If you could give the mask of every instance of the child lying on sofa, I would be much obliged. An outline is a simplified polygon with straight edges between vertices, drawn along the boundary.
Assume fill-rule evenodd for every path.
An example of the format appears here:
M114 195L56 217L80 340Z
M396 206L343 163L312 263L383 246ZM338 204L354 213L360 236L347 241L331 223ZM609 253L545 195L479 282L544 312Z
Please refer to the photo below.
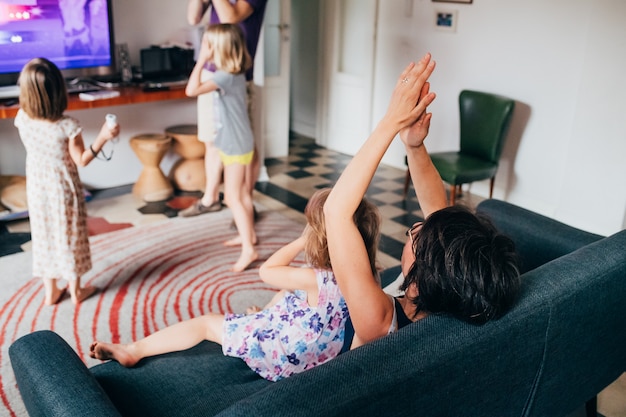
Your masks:
M127 367L131 367L145 357L191 348L205 339L221 344L224 355L242 358L251 369L264 378L275 381L324 363L338 355L344 345L345 325L348 315L345 301L339 290L331 268L322 209L330 190L324 189L316 192L309 201L305 209L307 223L302 236L274 253L260 268L260 276L266 282L282 289L262 311L250 314L221 314L211 313L172 325L136 342L128 344L113 344L96 341L90 346L90 356L102 360L112 359ZM352 218L362 237L372 274L376 274L376 254L379 238L380 217L376 207L363 198ZM303 251L309 267L290 266L291 262Z

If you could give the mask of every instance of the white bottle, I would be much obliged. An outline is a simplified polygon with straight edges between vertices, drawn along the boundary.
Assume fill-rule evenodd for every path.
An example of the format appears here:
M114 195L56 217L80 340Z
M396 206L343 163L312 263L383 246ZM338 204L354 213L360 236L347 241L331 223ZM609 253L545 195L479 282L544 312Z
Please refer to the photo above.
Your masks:
M117 122L117 118L115 114L107 114L105 117L106 123L109 128L112 129L118 124ZM118 142L119 140L119 136L116 137L110 140L113 142Z

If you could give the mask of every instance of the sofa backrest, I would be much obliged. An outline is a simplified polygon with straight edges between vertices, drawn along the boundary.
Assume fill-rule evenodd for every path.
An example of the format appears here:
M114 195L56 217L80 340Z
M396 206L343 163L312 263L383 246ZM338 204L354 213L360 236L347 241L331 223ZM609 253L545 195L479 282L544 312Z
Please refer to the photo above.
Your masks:
M528 416L552 416L565 415L573 411L585 401L592 398L626 371L626 229L525 274L525 279L541 279L550 303L551 311L545 358L543 362L537 390Z
M325 364L267 387L224 411L220 416L273 416L288 415L311 416L378 416L382 415L405 416L425 415L430 416L523 416L531 403L541 371L541 366L545 351L550 314L550 305L542 289L542 276L523 280L522 295L516 306L504 317L481 326L471 325L449 317L430 316L407 327L396 333L346 353Z
M490 199L482 202L478 205L476 211L488 216L497 228L501 232L512 238L516 244L516 248L520 256L522 273L526 272L557 258L603 238L602 236L571 227L555 220L500 200Z

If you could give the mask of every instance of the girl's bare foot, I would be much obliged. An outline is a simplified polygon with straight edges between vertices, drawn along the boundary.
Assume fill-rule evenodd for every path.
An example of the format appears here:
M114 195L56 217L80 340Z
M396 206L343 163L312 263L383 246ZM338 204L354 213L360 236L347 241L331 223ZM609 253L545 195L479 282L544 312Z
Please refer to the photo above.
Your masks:
M57 304L64 296L67 290L66 288L60 289L55 286L57 285L54 285L51 294L46 294L45 297L44 301L45 305L51 306Z
M258 306L254 305L249 307L246 309L246 314L251 315L249 314L254 314L261 311L261 308Z
M249 265L258 259L258 253L253 248L250 252L246 251L242 251L242 252L238 260L235 264L231 269L232 272L241 272L245 270Z
M223 245L228 247L232 247L241 246L242 244L242 240L240 236L239 235L235 237L224 242ZM252 242L253 246L257 244L257 240L255 236Z
M140 360L129 352L126 345L106 343L95 341L90 345L90 357L104 361L109 360L114 360L116 361L125 367L132 367Z
M83 301L91 296L98 291L97 287L90 286L86 286L86 287L76 289L76 294L70 294L72 302L76 305L81 303Z

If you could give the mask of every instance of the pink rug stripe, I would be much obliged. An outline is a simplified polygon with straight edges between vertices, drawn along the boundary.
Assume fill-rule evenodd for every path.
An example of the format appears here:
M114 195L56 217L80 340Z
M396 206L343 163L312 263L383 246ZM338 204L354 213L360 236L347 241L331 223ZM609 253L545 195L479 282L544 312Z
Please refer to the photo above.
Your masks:
M55 307L43 306L44 291L41 281L30 277L31 253L27 252L0 258L1 265L12 272L5 277L0 277L10 290L0 295L0 415L27 416L18 392L8 357L8 348L13 341L23 335L40 329L51 329L60 334L76 351L89 367L100 363L88 357L89 344L95 339L127 343L145 336L168 325L209 312L244 312L249 305L265 305L277 290L265 284L258 278L258 268L265 259L278 249L301 234L303 226L276 213L260 211L260 218L255 226L259 243L257 247L261 261L239 275L229 271L239 255L239 248L224 247L223 242L237 234L229 228L232 217L228 209L223 211L187 219L175 218L152 224L122 229L90 237L93 269L83 278L84 282L99 287L101 291L75 308L67 297ZM304 264L300 258L297 263Z

